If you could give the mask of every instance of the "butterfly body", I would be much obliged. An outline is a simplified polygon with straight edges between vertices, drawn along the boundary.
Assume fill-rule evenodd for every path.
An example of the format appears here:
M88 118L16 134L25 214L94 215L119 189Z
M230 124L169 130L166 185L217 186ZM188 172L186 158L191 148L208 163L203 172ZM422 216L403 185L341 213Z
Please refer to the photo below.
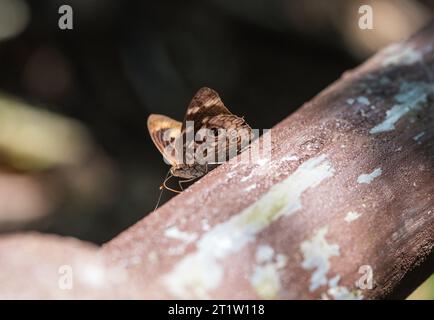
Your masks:
M170 171L173 176L188 179L198 178L206 174L213 165L224 162L241 151L245 145L250 143L252 136L252 131L244 119L233 114L226 108L218 95L213 89L203 88L196 93L187 109L185 117L182 123L163 115L151 114L148 119L148 129L154 143L166 160L172 166Z
M183 165L173 166L170 170L173 176L174 176L187 179L197 178L202 176L206 174L207 172L207 166L205 165L201 165L197 164L189 165L181 164Z

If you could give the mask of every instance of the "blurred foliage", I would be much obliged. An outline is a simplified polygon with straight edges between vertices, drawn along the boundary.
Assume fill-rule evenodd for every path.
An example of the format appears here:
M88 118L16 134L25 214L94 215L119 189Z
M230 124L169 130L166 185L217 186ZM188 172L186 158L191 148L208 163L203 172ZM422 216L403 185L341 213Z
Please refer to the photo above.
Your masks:
M60 165L71 165L80 163L89 151L89 146L91 142L84 127L77 122L67 118L42 109L38 109L16 99L0 94L0 162L15 169L24 170L38 170L51 168Z
M406 299L410 300L434 300L434 275L433 275L428 279L417 289Z

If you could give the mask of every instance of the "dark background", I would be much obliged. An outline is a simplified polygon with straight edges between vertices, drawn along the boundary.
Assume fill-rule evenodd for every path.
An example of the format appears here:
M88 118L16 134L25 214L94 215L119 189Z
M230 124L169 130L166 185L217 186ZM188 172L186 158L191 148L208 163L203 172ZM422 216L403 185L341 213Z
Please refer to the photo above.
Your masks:
M77 120L87 134L84 140L60 144L60 153L67 156L73 146L90 145L86 158L68 165L62 164L60 160L41 167L36 165L37 153L44 154L46 147L37 148L25 156L26 167L21 165L10 154L16 143L13 132L31 125L36 130L48 130L51 139L56 139L57 131L42 127L36 118L25 118L19 113L0 130L0 134L13 133L4 146L0 142L0 230L4 233L31 230L70 236L102 244L139 220L154 209L159 193L159 187L168 169L149 137L146 126L147 115L159 113L181 120L192 96L201 86L208 86L216 90L233 113L244 117L252 128L271 128L339 77L344 71L354 67L387 44L404 39L421 27L431 18L434 5L431 1L401 0L358 1L354 0L257 0L137 1L103 0L47 1L0 0L0 105L6 95L25 102L27 110L48 110L47 119L54 115ZM374 30L359 30L358 25L358 6L367 3L374 7ZM58 26L58 7L64 4L71 5L74 11L74 30L60 30ZM33 135L24 133L26 144L38 144ZM174 195L165 190L162 203ZM4 105L14 112L15 101ZM35 200L40 209L34 209ZM4 110L0 109L0 121Z

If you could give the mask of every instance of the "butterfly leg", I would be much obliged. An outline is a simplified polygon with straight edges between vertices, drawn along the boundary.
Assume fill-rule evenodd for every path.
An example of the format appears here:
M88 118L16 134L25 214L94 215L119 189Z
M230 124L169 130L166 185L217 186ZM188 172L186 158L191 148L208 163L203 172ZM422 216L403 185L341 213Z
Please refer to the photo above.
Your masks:
M185 183L190 182L196 179L196 177L191 178L186 180L180 180L178 183L180 187L180 188L183 192L184 190L182 186L182 183Z
M166 183L169 179L173 177L173 175L171 175L165 179L160 187L160 191L161 190L164 188L170 191L177 193L181 193L182 192L171 188L166 185Z

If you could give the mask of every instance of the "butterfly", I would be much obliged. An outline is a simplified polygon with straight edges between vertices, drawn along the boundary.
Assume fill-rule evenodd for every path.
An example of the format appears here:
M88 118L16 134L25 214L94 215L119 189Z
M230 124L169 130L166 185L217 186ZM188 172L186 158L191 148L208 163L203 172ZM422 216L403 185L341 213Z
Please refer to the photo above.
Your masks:
M166 116L152 113L148 118L147 124L149 133L153 142L165 159L171 166L170 170L171 176L165 179L162 186L170 190L178 192L165 186L165 182L173 176L187 179L181 182L191 181L204 175L209 171L209 166L216 165L228 160L239 153L250 144L252 137L252 130L242 117L238 117L230 112L223 103L217 92L204 86L195 94L188 107L182 123Z

